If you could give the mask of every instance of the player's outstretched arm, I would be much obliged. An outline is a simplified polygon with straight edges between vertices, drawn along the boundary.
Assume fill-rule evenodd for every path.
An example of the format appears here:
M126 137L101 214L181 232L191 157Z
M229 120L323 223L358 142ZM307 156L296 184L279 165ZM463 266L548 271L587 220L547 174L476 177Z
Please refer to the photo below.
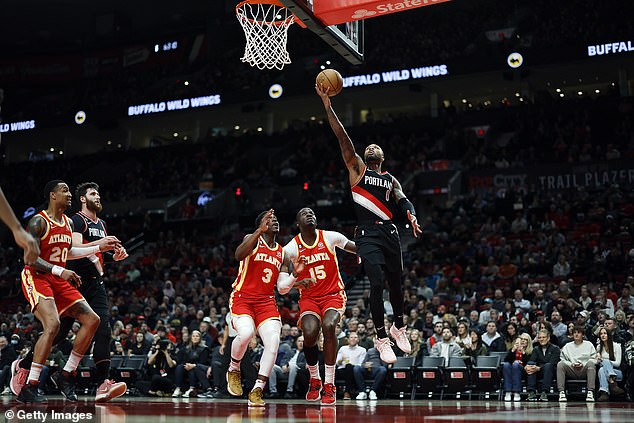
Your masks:
M362 159L356 152L353 144L345 129L338 118L332 107L330 98L328 95L329 88L323 88L323 86L316 84L315 88L323 103L326 111L329 123L339 142L340 147L343 159L349 171L351 181L356 181L360 176L364 166L364 163Z
M345 244L344 249L345 251L350 253L355 254L357 253L357 248L355 242L350 240Z
M24 230L14 213L5 196L1 188L0 189L0 217L5 224L11 229L16 243L24 250L24 260L25 264L30 265L36 261L40 252L38 240Z
M259 227L251 234L245 236L242 243L236 248L235 255L236 260L241 261L250 255L256 247L259 237L263 234L268 230L268 226L272 217L274 213L274 209L270 209L262 219Z
M418 235L422 233L422 229L418 223L415 210L413 204L408 200L403 191L401 185L397 179L393 177L393 193L398 205L400 210L406 215L412 227L414 237L418 237Z

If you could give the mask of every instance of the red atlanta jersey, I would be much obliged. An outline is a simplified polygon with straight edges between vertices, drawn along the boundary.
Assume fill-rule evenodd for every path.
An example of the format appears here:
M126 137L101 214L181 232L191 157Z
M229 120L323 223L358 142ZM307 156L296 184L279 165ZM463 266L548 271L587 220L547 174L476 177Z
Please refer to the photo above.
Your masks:
M337 232L329 231L316 230L317 236L312 246L305 243L300 234L295 237L284 247L284 251L293 262L298 256L307 258L308 264L302 273L298 274L298 281L307 278L312 278L316 280L316 284L300 291L302 297L307 296L314 297L318 297L338 292L344 289L344 285L339 270L337 256L335 252L335 247L344 248L348 241L344 235Z
M242 292L250 296L259 296L265 297L275 296L274 292L282 263L284 258L284 254L282 246L278 242L273 249L268 246L261 236L257 245L251 254L241 261L236 279L232 286L234 291L238 292Z
M62 215L62 219L63 223L59 223L49 217L46 211L42 211L37 214L43 218L47 225L46 231L40 240L40 258L51 264L66 268L67 255L71 247L72 239L72 233L70 220L66 215ZM24 266L33 273L38 272L35 268L28 266Z

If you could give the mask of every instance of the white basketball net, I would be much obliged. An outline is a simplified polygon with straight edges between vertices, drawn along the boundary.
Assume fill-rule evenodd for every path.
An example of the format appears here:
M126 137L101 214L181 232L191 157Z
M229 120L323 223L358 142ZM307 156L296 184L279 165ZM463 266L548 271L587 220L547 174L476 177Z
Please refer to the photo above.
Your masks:
M287 43L287 32L289 27L294 21L294 15L285 7L272 4L257 4L243 3L237 7L236 12L246 37L246 45L242 61L260 69L271 69L276 68L280 70L287 64L291 63L290 57L286 49Z

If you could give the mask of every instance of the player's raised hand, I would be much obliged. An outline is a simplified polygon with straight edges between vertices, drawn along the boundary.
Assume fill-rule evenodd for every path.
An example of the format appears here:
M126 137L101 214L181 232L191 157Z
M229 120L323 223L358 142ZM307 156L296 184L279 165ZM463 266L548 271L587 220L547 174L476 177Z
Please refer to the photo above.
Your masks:
M318 83L315 84L315 89L318 95L320 96L325 107L328 108L331 106L331 102L329 94L330 89L329 87L325 87L322 85Z
M419 224L418 224L416 216L411 214L411 213L408 209L407 213L407 217L412 227L414 237L418 238L418 235L422 233L422 230Z
M259 227L258 230L263 233L267 232L273 216L274 214L274 209L270 209L270 210L266 212L262 219Z
M121 261L129 257L129 255L126 250L122 245L118 245L120 246L115 247L114 251L115 251L113 258L114 261Z
M37 240L30 234L20 227L20 228L13 231L13 235L16 243L24 250L24 263L27 265L32 265L37 259L40 253L39 241Z
M78 288L81 286L82 282L80 276L72 270L64 269L65 270L61 273L61 277L72 285Z
M117 237L113 236L108 236L103 238L98 241L98 245L101 252L112 250L116 248L121 245L120 241Z

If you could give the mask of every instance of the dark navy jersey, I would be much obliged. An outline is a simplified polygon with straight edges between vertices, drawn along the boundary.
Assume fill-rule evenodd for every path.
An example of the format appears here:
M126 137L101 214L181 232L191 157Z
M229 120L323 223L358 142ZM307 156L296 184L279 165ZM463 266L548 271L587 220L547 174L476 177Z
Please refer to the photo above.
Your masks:
M353 200L355 204L355 209L357 217L359 223L368 223L378 221L385 221L392 220L395 208L395 200L393 194L394 177L387 172L379 172L365 167L358 181L351 187Z
M72 217L74 227L73 231L82 234L84 244L99 240L107 236L107 232L105 222L99 218L94 220L82 212L79 212ZM98 277L99 273L94 264L87 258L75 260L69 260L67 267L76 272L81 278ZM101 253L96 254L100 260L103 268L103 258ZM79 244L77 247L81 247Z

